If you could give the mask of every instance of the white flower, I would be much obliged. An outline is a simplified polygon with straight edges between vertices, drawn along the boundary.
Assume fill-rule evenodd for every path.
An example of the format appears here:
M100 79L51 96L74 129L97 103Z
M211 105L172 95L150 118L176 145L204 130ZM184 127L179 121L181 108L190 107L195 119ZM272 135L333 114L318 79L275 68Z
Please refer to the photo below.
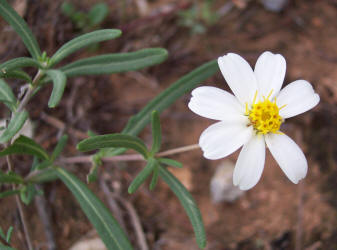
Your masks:
M193 90L191 99L188 105L191 110L201 116L219 121L206 129L200 136L199 143L205 158L213 160L219 159L227 156L243 146L235 166L233 177L233 183L243 190L249 189L256 185L262 175L265 159L266 143L269 150L287 177L296 184L307 175L307 161L302 151L296 143L286 135L279 131L281 125L286 119L307 111L317 105L320 99L319 95L315 93L310 83L304 80L298 80L291 83L280 91L284 79L286 68L286 63L283 55L264 52L257 60L254 71L244 59L236 54L230 53L218 59L218 64L224 77L235 96L221 89L209 86L200 87Z

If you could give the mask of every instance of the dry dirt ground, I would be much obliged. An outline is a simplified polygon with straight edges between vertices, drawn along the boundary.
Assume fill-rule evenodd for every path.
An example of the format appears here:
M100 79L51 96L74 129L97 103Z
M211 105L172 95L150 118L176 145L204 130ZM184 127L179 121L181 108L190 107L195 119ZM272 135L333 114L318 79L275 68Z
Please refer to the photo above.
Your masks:
M178 11L191 7L194 3L166 0L148 1L149 13L141 16L134 1L120 1L106 0L111 12L101 27L122 29L124 35L115 41L103 43L96 52L84 51L75 54L70 60L94 54L131 51L147 47L163 47L169 51L168 60L161 64L135 73L129 73L95 77L84 77L69 79L66 91L60 107L50 110L46 106L51 88L46 88L28 106L35 128L36 139L47 149L53 149L60 129L57 123L49 118L57 118L78 133L70 132L70 140L65 156L77 156L75 146L89 128L99 134L117 132L121 130L130 116L136 113L150 100L180 77L203 63L230 52L239 53L253 65L260 54L267 50L283 54L287 61L286 83L299 79L307 79L321 96L321 103L312 111L297 117L289 119L282 129L300 144L308 158L309 168L307 178L298 185L292 184L285 176L268 152L265 170L259 183L236 202L215 204L211 202L209 188L211 178L220 162L203 159L200 149L173 157L184 164L184 168L173 172L188 188L198 203L204 220L208 239L207 249L213 250L228 249L337 249L337 198L337 151L335 146L337 135L337 3L333 0L291 0L282 12L274 13L266 10L259 1L215 1L215 9L221 9L226 4L233 4L232 8L203 34L191 35L189 29L179 25ZM197 249L192 229L184 212L177 199L164 183L160 182L155 191L151 193L145 185L134 195L127 195L128 184L144 164L133 163L105 164L100 170L100 177L130 205L134 207L138 215L150 249ZM58 249L67 249L80 239L87 238L93 229L70 193L61 182L56 181L43 186L48 211ZM44 49L51 54L63 43L78 34L70 21L59 12L61 0L43 1L27 0L27 7L20 10ZM211 122L192 113L186 106L191 95L187 94L161 115L163 131L163 150L197 143L200 134ZM13 244L19 249L26 249L14 198L1 199L0 214L2 229L14 225ZM18 38L1 19L1 49L1 62L15 57L28 55ZM45 230L34 203L25 208L34 244L38 249L46 249ZM138 248L129 212L121 206L122 218L125 222L129 237ZM17 157L14 164L18 172L26 174L32 159ZM65 166L84 181L90 166L86 165ZM215 76L202 83L228 89L221 74L217 72ZM99 182L89 186L106 204L110 201ZM84 10L97 1L72 1ZM151 144L151 134L148 128L139 136ZM13 81L12 86L17 91L21 83ZM238 154L236 153L229 158L235 161ZM6 169L6 163L2 161L1 169Z

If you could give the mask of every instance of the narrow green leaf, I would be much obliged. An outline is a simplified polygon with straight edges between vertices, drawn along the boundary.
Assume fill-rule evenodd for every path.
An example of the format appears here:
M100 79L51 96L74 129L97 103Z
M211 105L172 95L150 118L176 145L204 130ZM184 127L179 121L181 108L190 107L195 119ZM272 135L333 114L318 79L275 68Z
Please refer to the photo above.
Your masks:
M90 45L96 43L108 40L114 39L120 36L121 35L121 31L116 29L105 29L103 30L99 30L88 33L75 38L65 44L51 57L49 66L54 66L52 65L56 64L62 60L69 55L82 48Z
M153 111L151 117L152 132L153 142L151 150L151 153L156 153L160 150L161 142L161 128L159 115L157 111Z
M90 10L88 14L88 17L90 21L90 25L92 25L92 26L100 24L107 16L109 12L109 8L108 8L107 4L103 3L97 3L99 4L95 4Z
M15 173L14 172L4 173L0 171L0 183L12 183L19 184L23 183L23 178Z
M121 147L125 148L132 149L143 155L145 159L146 158L148 157L149 153L145 145L142 140L141 140L137 137L128 135L118 134L109 134L105 135L93 136L91 137L83 140L77 145L77 149L82 152L89 151L97 149L115 147Z
M110 54L92 57L76 61L61 68L61 69L68 77L72 77L80 75L93 75L108 74L124 72L137 70L151 66L163 62L167 57L167 50L160 48L151 48L147 49L143 49L135 52Z
M88 218L95 228L108 249L121 250L128 250L133 249L125 234L121 228L116 220L112 217L111 213L105 206L88 188L85 184L72 174L61 168L57 168L56 170L59 177L64 183L72 193L80 205L82 209Z
M66 145L68 140L68 136L67 135L63 135L59 140L51 156L51 161L54 161L61 153Z
M162 167L159 168L159 173L162 178L168 185L178 198L179 199L187 214L193 227L196 238L197 243L200 248L205 248L206 244L206 236L201 214L192 196L176 177L173 176L169 171Z
M22 135L20 135L20 137L14 141L14 143L2 151L0 152L0 156L3 156L11 154L25 154L32 155L44 160L48 160L49 158L48 153L38 144L33 140L32 139Z
M0 247L2 247L0 249L3 250L17 250L11 247L6 246L0 243Z
M38 59L41 54L41 52L38 44L33 34L26 23L15 11L7 2L6 0L0 0L0 14L13 28L21 38L31 55L36 59Z
M0 193L0 199L10 196L15 195L21 192L19 191L21 190L10 190Z
M11 111L14 111L16 107L17 101L11 89L4 80L0 79L0 100L4 102L8 107Z
M20 197L22 201L25 205L29 205L35 197L35 196L42 195L44 191L37 189L37 186L31 183L30 183L27 185L22 187L20 191Z
M0 136L0 143L4 143L8 141L21 129L28 117L28 115L27 111L22 111L14 114L14 115L10 121L7 128L6 128Z
M20 58L15 58L0 64L0 76L1 78L6 77L6 74L14 70L20 69L24 67L34 67L39 68L41 67L40 63L36 60L32 58L26 57L18 57ZM1 2L0 5L1 7Z
M3 78L14 79L20 79L26 82L31 83L32 81L31 77L25 72L21 70L11 70L13 71L5 72L7 73L3 75Z
M74 14L76 10L73 4L69 2L63 2L61 6L61 10L63 14L69 17L70 17Z
M182 163L179 162L172 159L166 158L158 158L158 161L163 164L174 167L181 168L183 167Z
M10 243L13 230L13 228L11 225L9 229L8 228L6 239L7 243Z
M128 192L131 194L135 192L139 187L147 178L152 172L154 168L157 163L155 159L150 157L146 166L135 178L131 183L128 189Z
M66 76L62 71L58 70L47 70L46 73L52 80L53 82L53 88L52 93L48 102L48 106L49 108L53 108L57 106L57 105L61 99L66 85Z
M47 182L53 181L57 179L58 178L57 173L54 168L46 168L48 169L37 170L32 172L25 178L25 182L28 183L35 183L35 184Z
M121 133L137 136L140 132L149 122L151 113L154 109L160 113L168 107L184 94L190 91L202 82L216 73L218 70L217 60L214 60L209 62L202 65L191 72L187 74L174 83L158 95L151 101L137 114L130 118L126 126ZM99 154L106 156L111 156L119 154L125 151L124 149L110 149L99 152Z
M4 239L6 239L6 237L2 229L1 228L0 226L0 237Z
M159 165L158 162L154 168L152 177L151 181L150 186L149 185L150 190L154 190L155 187L158 181L159 167Z

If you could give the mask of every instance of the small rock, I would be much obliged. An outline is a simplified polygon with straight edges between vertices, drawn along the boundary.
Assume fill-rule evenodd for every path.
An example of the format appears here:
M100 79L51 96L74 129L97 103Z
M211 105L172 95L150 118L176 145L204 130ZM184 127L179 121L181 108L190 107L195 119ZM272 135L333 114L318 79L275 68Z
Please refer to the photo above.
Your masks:
M239 198L245 193L237 187L233 185L233 173L235 165L231 161L227 160L225 160L217 167L216 171L211 180L210 187L211 196L212 200L214 203L218 203L224 201L229 202L233 202Z
M107 250L103 242L100 238L91 238L93 239L88 239L82 240L74 244L70 249L71 250Z
M266 9L273 12L279 12L283 10L288 2L288 0L261 0L263 5L264 5L265 9Z

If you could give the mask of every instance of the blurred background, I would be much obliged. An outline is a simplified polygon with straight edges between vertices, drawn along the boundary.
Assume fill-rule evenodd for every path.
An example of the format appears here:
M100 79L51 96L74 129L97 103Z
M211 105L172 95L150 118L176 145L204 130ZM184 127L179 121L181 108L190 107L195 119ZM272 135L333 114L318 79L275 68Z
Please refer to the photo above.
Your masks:
M9 2L26 21L36 36L41 48L51 55L63 44L78 35L101 28L119 28L124 33L120 38L94 46L76 53L68 61L103 53L127 52L150 47L162 47L168 49L169 57L164 63L141 71L102 76L70 78L61 105L54 109L48 109L47 104L52 86L44 89L29 104L35 139L47 149L53 148L60 133L67 133L70 137L65 156L78 156L75 146L91 130L98 134L120 132L131 115L135 114L160 92L182 76L204 63L230 52L238 53L254 65L259 55L266 50L282 54L287 60L286 84L298 79L309 80L321 97L319 105L311 111L288 120L281 129L295 140L305 152L309 163L309 170L306 179L297 185L291 184L268 152L264 173L259 183L247 192L240 192L231 186L231 174L238 152L224 160L212 161L204 159L200 150L177 155L171 157L183 163L185 168L172 170L194 196L201 210L208 238L207 249L281 249L337 249L337 146L337 0L331 0L182 0L75 0L71 1L55 0L18 0ZM143 166L142 162L105 163L99 170L99 180L89 186L112 211L127 232L136 249L187 249L197 249L192 228L184 211L176 198L162 181L152 193L144 184L134 196L126 193L130 182ZM60 181L44 184L44 194L25 209L28 215L28 223L36 249L104 249L93 229L71 194ZM187 94L161 115L163 131L163 150L197 143L201 132L213 122L192 113L186 106L191 94ZM7 198L0 201L0 223L3 229L14 225L13 242L18 249L25 249L25 242L14 198ZM0 18L0 62L28 54L23 43L6 22ZM16 157L15 166L20 173L25 174L30 170L31 158ZM84 181L91 166L78 164L66 166ZM200 84L215 86L229 90L219 71L215 76ZM148 127L140 136L150 144L151 133ZM11 85L17 94L22 83L12 80ZM147 247L139 242L139 234L145 236ZM6 169L6 162L1 158L1 168ZM5 109L1 108L1 116L6 117ZM46 226L46 221L51 223L51 227Z

